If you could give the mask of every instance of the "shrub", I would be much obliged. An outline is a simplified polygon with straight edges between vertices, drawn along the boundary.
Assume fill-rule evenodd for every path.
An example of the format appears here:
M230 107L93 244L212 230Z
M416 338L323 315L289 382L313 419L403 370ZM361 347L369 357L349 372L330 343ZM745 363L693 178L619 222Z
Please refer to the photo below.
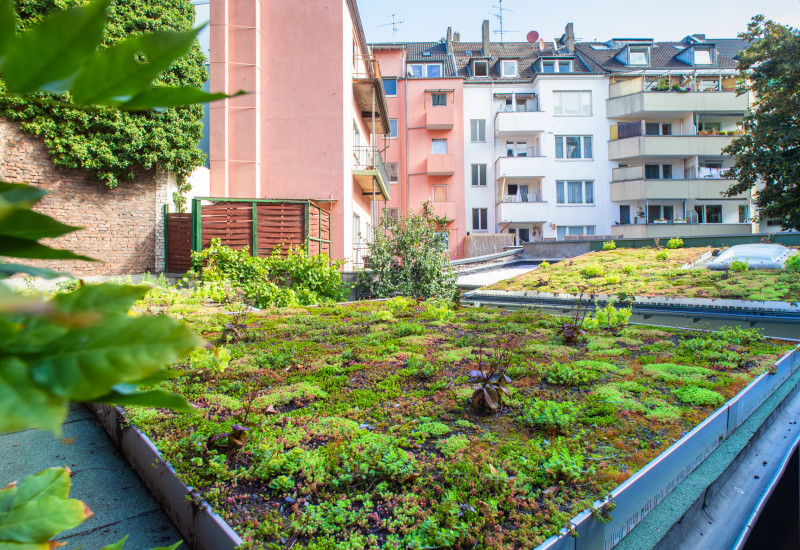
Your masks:
M746 272L749 268L749 264L747 260L741 261L743 260L735 260L729 265L729 270L733 272Z
M800 271L800 252L789 257L784 264L784 268L791 271L796 271L796 272Z
M543 261L539 264L539 268L543 269L547 269L551 265L550 263L546 261ZM788 265L788 262L787 263Z
M342 262L333 262L324 254L311 257L300 247L291 247L283 258L278 247L266 258L250 256L247 248L235 250L221 244L220 239L213 239L210 248L191 254L195 267L203 267L200 275L201 287L211 292L210 297L218 301L220 292L226 285L243 291L248 301L257 307L290 307L342 300L344 296L344 289L339 272Z
M598 327L603 328L611 328L622 327L627 325L632 312L632 308L615 308L613 300L609 300L605 307L601 308L597 307L596 312L594 317L588 317L584 320L583 327L589 329Z
M369 246L369 263L372 273L361 272L356 285L359 291L379 297L388 297L399 293L406 296L426 298L437 297L447 300L452 300L458 291L455 285L456 275L450 265L446 245L439 232L447 220L435 216L429 203L425 203L421 213L406 216L397 222L384 217L381 224L389 231L375 230L373 239Z
M534 428L539 428L547 430L556 429L561 431L565 431L576 420L578 412L573 402L565 402L561 403L553 401L534 399L525 406L519 418L524 425Z
M665 248L664 250L660 250L656 255L656 259L658 260L665 261L669 259L669 253Z
M590 264L580 269L580 274L583 276L589 278L601 276L604 274L604 269L602 265L596 264Z
M622 270L625 274L630 275L635 271L635 267L631 264L627 264L623 266Z
M617 248L615 241L611 240L612 241L607 241L603 243L603 245L602 250L606 251L613 250Z
M568 386L574 386L587 384L597 379L599 375L591 370L585 369L578 365L553 363L552 365L544 368L543 373L544 377L549 383Z
M386 301L386 306L395 317L399 317L406 316L411 314L415 305L416 305L414 301L404 296L396 296Z
M666 246L669 249L677 249L683 247L684 243L682 239L680 238L670 238Z
M372 312L370 316L370 320L377 323L384 322L388 322L394 319L392 312L384 309L380 309L382 310L377 310Z
M452 302L437 298L430 298L422 304L424 310L421 317L438 321L449 321L453 319L455 315L455 313L452 307Z

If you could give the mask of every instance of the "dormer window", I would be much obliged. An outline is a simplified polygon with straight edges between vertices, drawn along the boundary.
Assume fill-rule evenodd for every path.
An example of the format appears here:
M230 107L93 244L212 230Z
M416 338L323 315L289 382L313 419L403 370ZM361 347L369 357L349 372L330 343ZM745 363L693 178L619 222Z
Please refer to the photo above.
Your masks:
M572 61L570 60L559 59L559 60L550 59L548 60L542 60L542 72L545 73L567 73L572 72Z
M473 60L473 77L488 77L488 60Z
M501 63L502 78L513 78L518 76L518 71L517 60L503 60Z
M411 78L441 78L442 74L442 65L437 63L435 64L411 63L407 65L407 76Z
M631 47L629 50L629 54L628 65L650 65L649 54L649 48Z
M694 65L710 65L713 63L712 60L711 50L707 49L694 49L694 53L693 58Z

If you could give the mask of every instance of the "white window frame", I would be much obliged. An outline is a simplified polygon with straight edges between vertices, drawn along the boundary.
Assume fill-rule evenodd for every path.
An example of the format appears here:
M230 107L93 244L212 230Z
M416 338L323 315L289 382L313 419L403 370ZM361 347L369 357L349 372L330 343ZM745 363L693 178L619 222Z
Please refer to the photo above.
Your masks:
M693 52L693 65L713 65L713 56L711 50L707 48L694 48L692 54ZM701 52L708 55L708 61L698 61L698 53L702 53Z
M650 66L650 47L636 47L629 47L628 52L628 65L639 66ZM645 56L645 63L632 63L632 54L635 53L643 53Z
M472 143L482 143L486 142L486 119L470 119L470 138Z
M592 98L592 92L589 90L557 90L553 92L553 112L554 116L592 116L593 111ZM575 97L575 94L578 94L578 113L565 113L564 109L567 97Z
M441 63L430 63L425 65L425 74L426 78L443 78L443 68ZM434 76L430 76L430 71L432 67L437 67L439 70L439 74Z
M488 231L488 208L472 208L472 231ZM475 217L477 211L478 217L478 226L485 225L484 227L475 227Z
M431 140L432 145L431 150L431 154L448 154L448 140L445 138L435 138ZM435 143L444 143L444 152L435 152Z
M489 61L484 59L480 59L478 60L473 60L472 64L473 74L472 76L476 78L489 78ZM482 75L477 75L477 66L479 63L484 65L486 74Z
M471 164L471 183L472 187L487 187L487 164L483 163L477 163L475 164Z
M517 60L511 59L512 60L506 59L501 61L501 76L504 78L513 78L518 77L518 65ZM512 70L507 72L507 63Z
M559 135L555 137L555 158L559 161L590 161L594 160L593 154L595 150L593 136L589 135ZM568 138L578 138L579 142L579 147L580 157L571 157L567 156L567 151L566 147ZM592 156L588 157L585 156L587 139L589 140ZM558 155L558 139L562 140L561 156Z

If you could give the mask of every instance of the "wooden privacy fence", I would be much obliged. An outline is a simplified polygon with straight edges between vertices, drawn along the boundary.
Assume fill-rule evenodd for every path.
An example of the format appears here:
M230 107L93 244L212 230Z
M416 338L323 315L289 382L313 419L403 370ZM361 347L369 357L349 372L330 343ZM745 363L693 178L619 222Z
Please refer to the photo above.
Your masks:
M309 200L206 198L195 198L192 202L192 214L167 213L166 259L168 272L187 271L191 266L191 252L207 248L213 239L219 239L222 244L234 249L250 248L251 254L262 257L269 256L277 247L283 257L287 254L290 247L299 246L305 248L309 255L313 256L323 253L330 255L330 213Z

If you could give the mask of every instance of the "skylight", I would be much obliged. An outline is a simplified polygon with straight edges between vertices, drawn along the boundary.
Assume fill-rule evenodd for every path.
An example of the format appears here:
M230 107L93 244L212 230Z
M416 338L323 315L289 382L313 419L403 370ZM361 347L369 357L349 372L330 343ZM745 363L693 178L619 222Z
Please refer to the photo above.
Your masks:
M431 52L427 51L423 52L422 51L422 56L425 57L429 57L431 56Z
M609 50L611 49L608 45L604 44L595 44L590 46L592 49L597 50Z

